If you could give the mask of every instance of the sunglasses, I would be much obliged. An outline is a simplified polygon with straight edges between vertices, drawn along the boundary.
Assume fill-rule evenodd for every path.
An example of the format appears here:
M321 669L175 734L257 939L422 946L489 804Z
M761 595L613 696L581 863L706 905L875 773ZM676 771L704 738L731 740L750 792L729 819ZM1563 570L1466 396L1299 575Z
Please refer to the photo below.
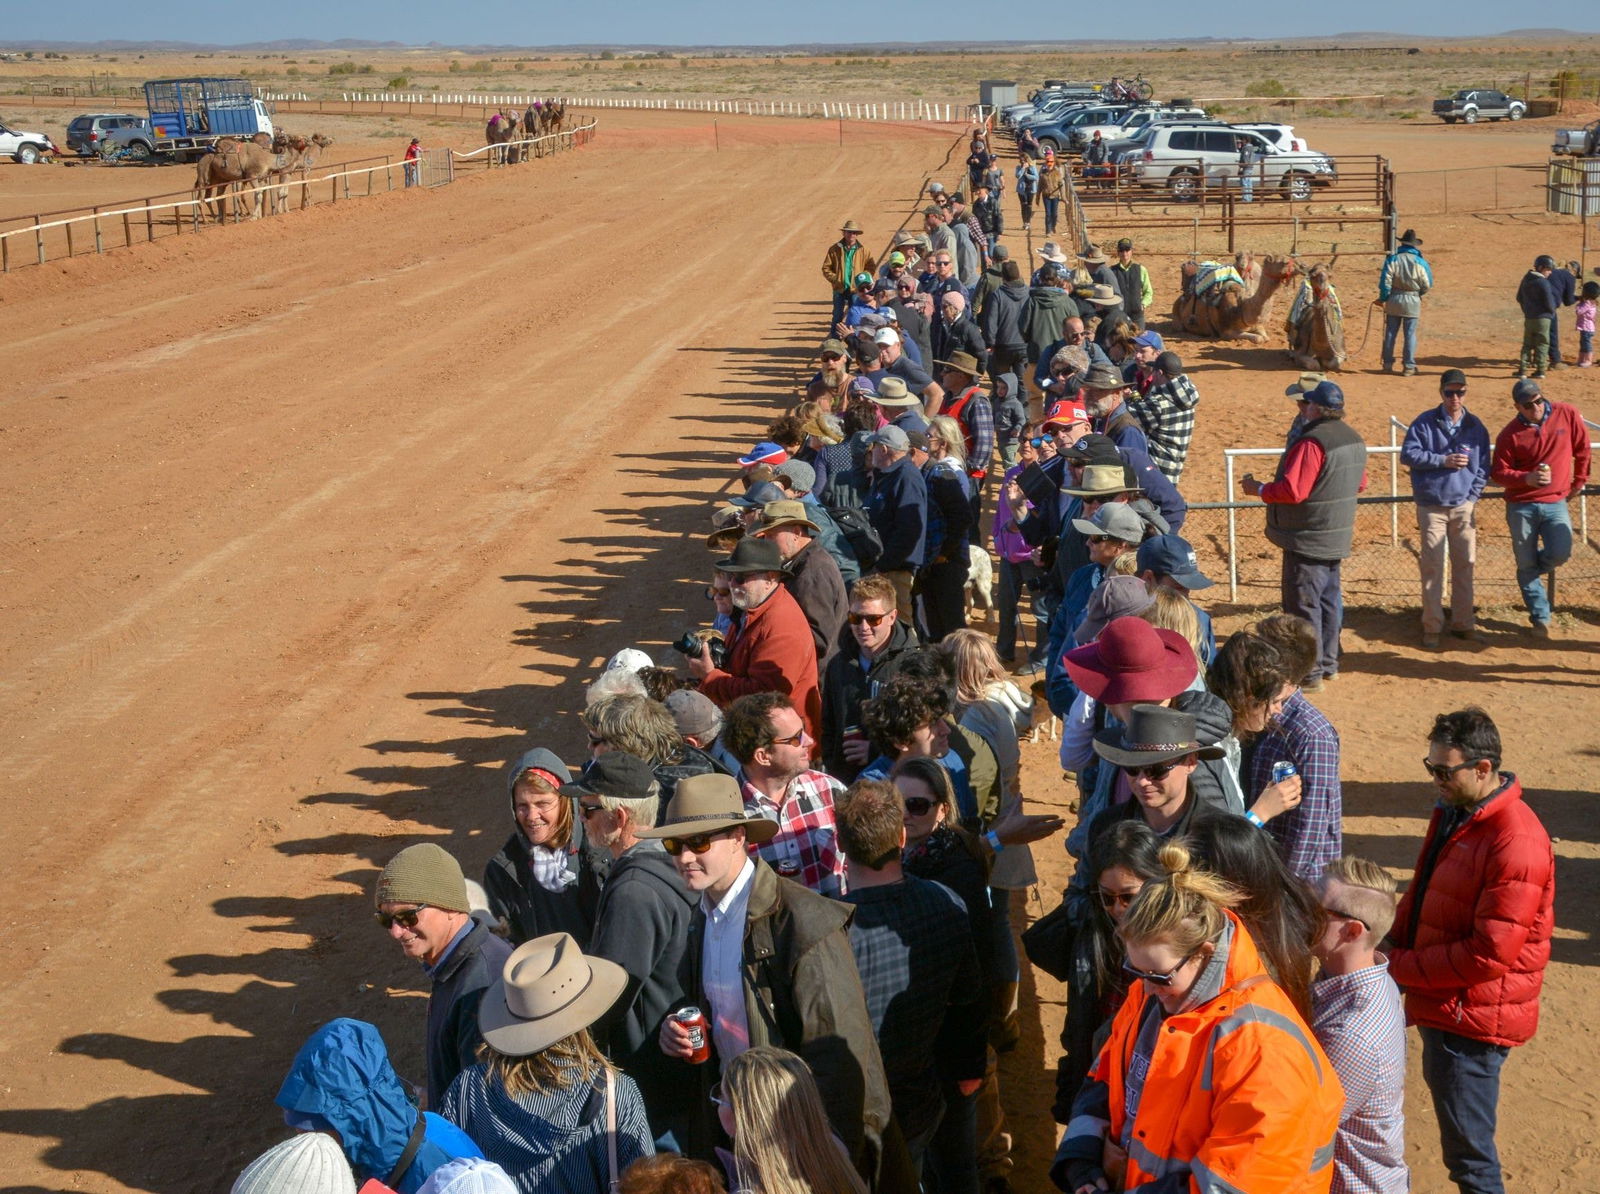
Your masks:
M588 740L591 747L608 744L606 739L590 733L588 736Z
M714 833L702 834L687 838L662 838L662 844L668 855L677 856L686 849L698 856L706 853L714 842L724 836L727 831L721 831Z
M1155 783L1165 779L1178 763L1174 760L1166 763L1134 767L1125 767L1121 768L1124 774L1130 778L1146 777Z
M1425 757L1422 761L1422 765L1430 777L1437 781L1444 782L1457 772L1474 768L1482 759L1470 760L1454 766L1435 765Z
M905 797L903 801L906 811L912 815L918 817L925 816L941 803L936 799L924 797Z
M796 746L800 744L805 736L805 732L803 728L790 736L782 737L775 737L772 741L772 745L785 745Z
M1543 398L1527 402L1517 401L1515 404L1518 409L1536 409L1543 405Z
M1467 392L1466 387L1458 387L1446 388L1441 391L1443 395L1453 397L1463 397Z
M1120 542L1120 540L1116 540L1115 537L1106 535L1092 535L1085 537L1088 544L1102 544L1115 541Z
M379 911L374 914L377 922L385 931L389 930L393 924L397 923L407 930L415 930L420 913L428 906L424 905L415 908L407 909L392 914Z
M584 819L586 820L592 815L604 811L604 806L600 804L589 804L579 801L578 807Z
M1045 444L1047 437L1041 436L1036 436L1030 438L1027 442L1033 449L1039 449Z
M1194 958L1197 954L1191 954L1182 959L1174 968L1167 972L1155 972L1140 970L1125 959L1122 963L1122 970L1132 977L1160 987L1170 987L1173 983L1178 972Z
M1129 893L1111 891L1102 887L1098 889L1098 895L1101 905L1109 910L1129 906L1138 896L1139 892Z
M854 626L865 624L875 629L884 619L890 616L888 612L879 614L860 614L852 612L847 615L848 624Z
M704 596L709 600L714 600L719 597L725 598L731 596L731 589L712 586L706 588Z
M721 1108L731 1108L731 1103L727 1101L723 1091L723 1084L719 1081L713 1085L709 1093L709 1101L714 1105Z

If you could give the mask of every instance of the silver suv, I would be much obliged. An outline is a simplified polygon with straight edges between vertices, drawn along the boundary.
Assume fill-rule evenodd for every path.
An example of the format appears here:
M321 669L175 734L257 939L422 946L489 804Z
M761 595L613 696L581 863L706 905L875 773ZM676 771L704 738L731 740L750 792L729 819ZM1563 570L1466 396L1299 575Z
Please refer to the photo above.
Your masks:
M1196 199L1202 188L1235 188L1239 186L1238 145L1241 138L1252 142L1259 156L1255 174L1257 188L1264 193L1275 190L1290 199L1309 199L1315 186L1327 186L1337 182L1337 168L1331 156L1305 149L1282 149L1260 133L1230 126L1173 124L1153 126L1143 148L1130 162L1132 180L1142 186L1167 188L1176 200Z
M76 117L67 126L66 143L68 150L83 156L91 156L99 152L101 143L111 131L120 128L137 128L144 122L142 117L124 113L120 114L87 114Z
M1124 139L1132 138L1149 124L1202 121L1208 118L1203 109L1193 107L1175 108L1159 105L1150 105L1133 109L1121 118L1098 126L1102 139L1109 144ZM1095 128L1074 128L1069 135L1073 148L1080 151L1088 145Z

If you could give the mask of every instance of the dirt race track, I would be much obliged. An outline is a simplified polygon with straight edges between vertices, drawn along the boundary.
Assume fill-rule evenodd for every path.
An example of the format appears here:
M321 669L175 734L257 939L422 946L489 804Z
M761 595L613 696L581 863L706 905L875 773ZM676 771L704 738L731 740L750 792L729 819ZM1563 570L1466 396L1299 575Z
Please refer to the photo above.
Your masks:
M950 130L848 129L795 122L722 121L720 154L704 121L609 113L592 148L433 191L391 195L12 274L0 281L9 345L0 421L4 498L0 720L8 729L6 930L13 946L0 1011L0 1165L10 1190L215 1191L284 1130L271 1101L291 1054L316 1024L343 1013L379 1023L403 1072L420 1077L421 986L368 918L375 869L406 843L437 838L477 872L510 829L498 767L531 739L578 758L583 684L611 651L634 642L667 660L666 642L703 616L705 508L732 483L731 459L790 397L826 315L818 262L842 217L860 218L876 240L901 221L953 140ZM1592 1190L1600 1180L1592 1078L1600 1053L1592 1018L1600 854L1594 808L1599 627L1592 593L1549 644L1525 637L1514 609L1487 609L1485 643L1440 655L1418 651L1414 611L1352 610L1343 677L1317 698L1344 735L1347 846L1408 874L1431 799L1417 764L1433 712L1480 701L1504 728L1509 756L1558 842L1558 933L1540 1037L1508 1062L1500 1139L1513 1189ZM1421 227L1440 280L1423 334L1424 373L1459 363L1479 380L1471 403L1495 429L1508 417L1509 361L1521 331L1508 296L1534 252L1577 255L1572 221L1456 216ZM1217 498L1219 448L1283 429L1288 368L1280 352L1180 346L1203 393L1193 498ZM1024 976L1042 1019L1004 1064L1022 1192L1042 1191L1055 1133L1047 1115L1062 991L1047 977ZM1375 338L1345 382L1358 428L1429 405L1435 382L1377 375ZM1409 1146L1420 1194L1446 1190L1430 1110L1413 1064ZM1042 810L1067 801L1047 743L1026 749L1029 798ZM1549 391L1600 417L1600 369L1554 374ZM1398 131L1432 166L1460 161L1461 129ZM1038 912L1052 905L1068 870L1058 842L1042 844ZM1344 281L1346 309L1358 312L1373 292L1365 260ZM1224 630L1248 612L1219 609Z

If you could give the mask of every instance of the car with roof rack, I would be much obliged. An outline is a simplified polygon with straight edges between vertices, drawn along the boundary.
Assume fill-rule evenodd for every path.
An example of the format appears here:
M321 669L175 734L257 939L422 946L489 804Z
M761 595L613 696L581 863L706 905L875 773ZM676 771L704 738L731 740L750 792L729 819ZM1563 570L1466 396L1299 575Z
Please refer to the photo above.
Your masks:
M1176 201L1197 199L1203 188L1239 188L1238 145L1241 138L1251 141L1258 153L1257 188L1262 195L1275 191L1288 199L1308 200L1316 187L1332 186L1337 180L1337 166L1331 156L1304 148L1297 150L1281 148L1262 133L1233 126L1208 123L1154 125L1138 156L1128 158L1125 172L1136 185L1167 189Z

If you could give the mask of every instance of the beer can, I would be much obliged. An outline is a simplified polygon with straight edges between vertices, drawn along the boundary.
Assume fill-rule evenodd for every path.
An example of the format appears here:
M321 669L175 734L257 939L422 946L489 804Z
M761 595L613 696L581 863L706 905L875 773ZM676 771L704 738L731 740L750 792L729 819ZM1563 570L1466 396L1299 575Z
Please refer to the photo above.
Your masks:
M693 1064L702 1064L710 1059L710 1045L708 1024L702 1011L697 1007L691 1006L672 1013L674 1019L688 1030L692 1053L688 1060Z
M1274 763L1271 772L1272 783L1276 784L1298 774L1297 769L1293 762L1285 760Z
M775 865L776 872L781 876L791 879L797 879L801 872L801 865L798 861L790 859L782 859Z

